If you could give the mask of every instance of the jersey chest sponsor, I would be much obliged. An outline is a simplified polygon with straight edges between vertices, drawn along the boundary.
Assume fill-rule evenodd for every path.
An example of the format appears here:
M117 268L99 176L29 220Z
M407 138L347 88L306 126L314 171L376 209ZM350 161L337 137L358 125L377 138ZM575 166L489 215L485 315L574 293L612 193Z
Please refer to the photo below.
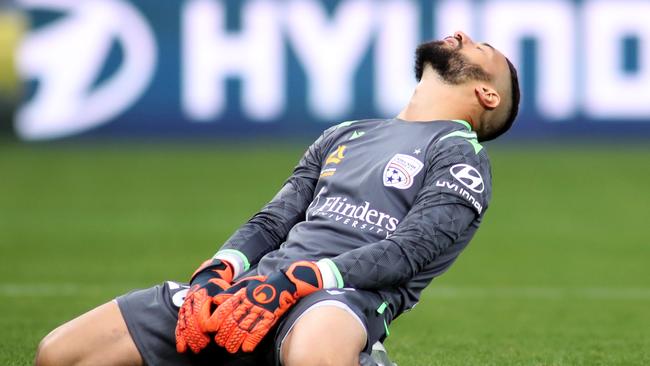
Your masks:
M339 196L328 197L320 194L325 192L323 190L313 202L309 210L309 217L321 216L349 226L355 229L376 233L388 237L395 231L400 221L400 219L381 211L374 209L369 201L365 201L362 203L356 203L347 197Z

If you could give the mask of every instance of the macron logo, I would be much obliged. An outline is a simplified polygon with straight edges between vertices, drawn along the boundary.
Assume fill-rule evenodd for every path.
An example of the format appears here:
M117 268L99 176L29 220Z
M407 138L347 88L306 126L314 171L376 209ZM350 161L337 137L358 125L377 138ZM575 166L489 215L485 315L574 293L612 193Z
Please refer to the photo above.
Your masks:
M357 139L365 135L365 132L354 131L350 138L349 139L350 141L353 140Z

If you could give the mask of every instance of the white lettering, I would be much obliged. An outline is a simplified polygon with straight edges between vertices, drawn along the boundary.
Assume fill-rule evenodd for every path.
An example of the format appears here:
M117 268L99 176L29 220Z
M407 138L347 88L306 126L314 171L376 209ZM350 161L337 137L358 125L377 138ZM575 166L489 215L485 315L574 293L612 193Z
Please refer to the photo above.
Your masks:
M363 205L358 205L347 203L348 198L336 197L325 197L324 203L320 206L313 203L309 206L307 214L312 216L321 216L340 221L345 225L350 225L356 228L359 223L362 223L360 229L365 229L368 223L372 225L371 229L376 231L382 228L390 232L394 231L399 223L399 219L395 218L390 215L374 209L370 209L370 203L365 200ZM374 222L373 219L378 217L378 221ZM320 199L320 193L317 198Z
M397 218L391 217L388 222L388 224L386 227L387 230L391 232L396 230L399 221Z
M413 74L413 64L412 55L417 46L419 38L419 20L418 7L413 0L393 0L379 3L380 9L378 13L379 23L374 59L376 63L374 76L375 84L375 104L380 114L392 117L397 114L406 104L414 89L416 83Z
M251 0L244 5L242 29L238 35L227 34L225 28L225 5L221 2L209 0L191 0L185 3L182 12L183 61L182 70L182 102L185 112L192 118L198 121L212 121L224 111L226 104L226 78L237 76L243 80L243 110L252 120L263 121L275 118L280 114L285 106L285 62L278 7L275 2L267 0Z
M551 119L567 119L575 114L577 105L575 75L575 53L576 47L574 35L576 34L574 6L572 2L561 0L532 0L524 2L517 0L493 0L485 3L483 19L488 20L483 24L484 38L510 58L513 63L519 66L519 70L523 72L520 45L523 38L533 38L537 44L536 60L537 71L536 102L539 113Z
M377 222L377 225L382 227L384 219L390 218L390 216L382 212L378 213L380 214L379 218Z
M350 204L345 204L345 207L341 213L346 216L348 216L352 217L354 213L357 208L357 206Z
M358 207L356 211L354 213L353 217L357 219L363 219L366 215L367 212L369 208L370 203L367 200L366 202L365 200L364 205Z
M338 198L337 201L338 205L337 205L335 210L333 210L333 212L340 213L342 212L340 211L344 204L347 200L347 198L344 198L340 203Z
M352 103L353 80L355 72L368 48L371 39L374 14L373 2L369 0L348 0L340 3L335 11L334 19L330 21L322 4L315 0L293 0L288 3L286 11L288 38L298 57L302 62L309 79L308 94L308 103L315 116L324 120L339 118L349 111Z
M470 204L474 206L479 214L482 212L483 207L478 201L471 193L467 191L455 184L452 184L447 181L438 180L435 184L437 187L446 188L455 192L459 194L463 198L467 200Z
M648 90L650 83L650 3L646 1L622 0L614 2L599 0L592 0L585 3L584 16L585 29L582 33L586 36L586 53L588 58L586 65L585 110L591 117L617 119L637 119L650 117L650 94ZM639 56L641 69L631 74L624 73L622 60L623 54L622 49L623 37L636 36L640 44Z
M442 39L447 36L452 35L455 31L462 30L468 34L477 36L476 26L477 22L476 11L470 0L443 0L437 2L438 6L434 8L434 27L435 25L434 34L436 39Z
M366 221L371 224L376 225L377 225L377 223L372 221L371 218L377 217L379 214L377 210L369 210L367 215L366 217Z
M228 31L226 25L226 2L215 0L186 0L180 7L181 110L189 120L200 122L216 121L226 112L226 81L234 77L242 81L241 106L246 119L262 122L276 120L283 116L301 117L302 107L293 108L287 100L288 82L286 53L288 47L294 52L307 77L307 107L309 116L331 122L349 113L354 103L354 82L361 64L373 45L373 74L371 78L374 111L369 112L393 116L407 101L415 84L412 73L413 51L418 43L429 38L430 32L420 33L422 22L434 24L430 30L437 39L462 29L478 40L487 41L502 51L517 65L522 76L529 73L523 61L522 40L532 40L536 44L534 106L525 106L547 121L566 120L580 114L591 118L626 121L650 119L650 3L646 0L527 0L439 0L423 8L418 0L341 0L330 16L319 0L249 0L242 3L241 30ZM85 131L117 119L146 92L156 71L156 57L171 56L158 53L152 28L138 8L123 0L82 1L68 0L17 0L17 4L28 11L45 10L63 14L45 26L35 28L26 35L17 53L18 70L24 79L39 82L34 94L17 112L15 129L21 138L30 140L62 137ZM635 70L625 70L623 44L629 37L639 41ZM111 75L102 75L115 42L122 52L122 61ZM358 205L354 215L366 216L370 208ZM364 96L359 96L363 109L368 108ZM330 208L340 211L338 201ZM164 33L158 38L170 43Z
M323 206L318 210L325 211L330 211L331 209L339 198L337 197L331 198L333 197L327 197Z

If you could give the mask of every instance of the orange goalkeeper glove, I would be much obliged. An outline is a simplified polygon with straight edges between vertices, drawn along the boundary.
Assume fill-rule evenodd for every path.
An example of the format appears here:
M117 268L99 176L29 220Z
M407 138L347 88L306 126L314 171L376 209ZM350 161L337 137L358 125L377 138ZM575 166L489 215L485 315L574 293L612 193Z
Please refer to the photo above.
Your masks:
M190 282L190 288L179 311L177 323L175 331L177 352L182 353L186 352L188 347L195 353L199 352L207 346L210 342L210 336L204 332L201 326L202 322L202 318L208 318L212 311L213 297L231 287L231 283L233 279L233 268L228 262L217 259L209 259L202 264L194 273Z
M281 317L299 299L323 288L323 282L320 271L315 263L306 261L294 262L286 271L277 272L265 278L250 279L246 287L231 295L228 291L215 297L215 301L219 304L216 310L203 326L206 331L216 332L215 339L216 343L231 353L235 353L240 349L245 352L251 352L260 342Z

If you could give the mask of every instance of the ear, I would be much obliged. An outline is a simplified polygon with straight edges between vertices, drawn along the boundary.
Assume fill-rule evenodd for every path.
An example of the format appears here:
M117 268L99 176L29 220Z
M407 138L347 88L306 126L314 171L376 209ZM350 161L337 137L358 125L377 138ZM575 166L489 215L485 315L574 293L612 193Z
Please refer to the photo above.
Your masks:
M481 84L475 87L475 93L482 107L488 110L493 110L497 108L500 104L501 100L499 93L495 89L490 86L486 84Z

